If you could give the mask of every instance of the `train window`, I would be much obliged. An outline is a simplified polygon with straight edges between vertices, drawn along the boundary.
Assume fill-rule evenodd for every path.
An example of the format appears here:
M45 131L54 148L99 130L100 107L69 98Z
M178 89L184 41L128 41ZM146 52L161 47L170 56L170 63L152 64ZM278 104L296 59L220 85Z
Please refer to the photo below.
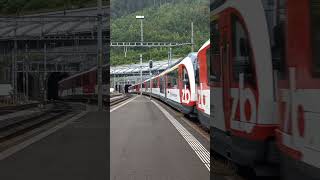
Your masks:
M158 88L158 80L159 79L155 78L153 80L153 88Z
M210 52L210 58L206 59L211 61L208 63L207 63L210 67L210 71L208 71L210 79L209 77L208 81L220 82L221 70L220 50L220 48L219 44L220 40L219 35L220 37L218 22L217 20L213 21L212 21L210 26L211 32L210 39L210 49L209 54Z
M148 88L150 88L150 84L151 86L150 81L148 81L147 83L146 81L147 87Z
M174 80L172 82L173 88L178 88L178 77L179 79L178 73L178 69L176 69L174 70L172 75L173 75L172 79Z
M195 63L195 67L194 65L195 69L195 82L198 86L200 82L200 74L199 69L200 71L199 62L197 58L194 63Z
M267 20L268 31L270 39L271 48L272 54L272 60L273 70L277 70L278 71L279 79L285 79L287 76L286 62L285 51L286 46L285 43L285 24L287 16L287 12L286 14L287 9L286 0L272 0L274 1L266 0L262 0L265 11L266 20Z
M164 93L165 89L165 80L164 76L160 76L160 93Z
M278 24L274 27L273 32L274 42L272 46L272 59L273 69L278 71L279 73L279 79L285 79L287 76L286 62L285 49L285 23L283 22Z
M311 0L311 24L312 36L311 34L312 43L313 55L312 53L313 60L313 64L314 70L313 71L314 76L319 77L320 77L320 48L319 50L320 44L320 4L319 0Z
M178 88L178 69L176 69L172 71L167 74L167 87L172 88Z
M188 89L190 84L189 80L189 76L186 68L184 66L183 68L183 86L186 86Z
M250 48L248 36L243 25L241 23L237 16L233 15L235 16L232 16L232 56L233 54L232 61L232 65L233 79L236 81L240 80L239 79L239 74L242 73L244 74L244 81L246 82L253 83L255 79L254 75L252 59L251 58Z
M81 85L81 76L78 76L74 79L76 79L76 87L80 87Z
M85 74L81 76L83 78L83 82L84 84L88 84L89 78L87 74Z
M102 73L102 82L103 84L107 84L107 80L109 79L109 74L107 70L107 68L103 68Z

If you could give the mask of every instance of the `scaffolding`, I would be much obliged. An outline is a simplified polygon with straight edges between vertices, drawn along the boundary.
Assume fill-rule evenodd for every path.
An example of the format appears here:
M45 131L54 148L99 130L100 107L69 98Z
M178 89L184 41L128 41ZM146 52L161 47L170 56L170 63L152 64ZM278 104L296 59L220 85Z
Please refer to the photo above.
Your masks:
M11 60L11 74L10 81L13 88L12 96L14 103L19 103L17 98L22 92L27 101L29 95L28 88L28 78L31 73L37 73L41 82L41 95L44 102L47 100L46 96L47 90L46 83L48 80L48 74L56 72L72 74L92 68L94 66L100 65L98 60L97 42L99 38L99 28L101 31L100 38L102 43L109 44L110 38L110 20L109 22L110 7L107 6L100 9L96 7L37 14L15 17L0 17L0 46L3 51L0 51L1 60ZM109 48L106 46L100 51L101 57L98 59L104 59L101 64L108 64L108 58ZM18 91L18 73L22 74L23 90Z

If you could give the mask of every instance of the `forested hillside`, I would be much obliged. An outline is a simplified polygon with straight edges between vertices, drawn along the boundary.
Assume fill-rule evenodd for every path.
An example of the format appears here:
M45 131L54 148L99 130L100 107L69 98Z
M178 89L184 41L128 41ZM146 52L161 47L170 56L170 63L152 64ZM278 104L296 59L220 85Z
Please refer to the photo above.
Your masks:
M141 10L148 7L152 7L157 8L168 3L172 4L181 3L186 3L204 1L202 0L111 0L111 7L115 10L111 12L112 18L116 18L122 16ZM206 0L208 1L210 0Z
M196 51L209 37L209 0L167 0L167 4L164 0L161 6L159 4L154 7L153 0L137 0L135 4L130 4L128 0L112 0L113 4L111 5L113 14L111 21L111 41L132 42L140 41L140 21L135 19L135 15L144 15L144 41L152 42L190 42L191 34L191 22L194 22L195 45ZM131 63L135 63L138 61L140 52L145 56L144 60L153 59L159 60L167 58L168 49L164 48L138 49L128 49L127 58L124 58L124 53L122 48L111 48L111 64L114 65ZM174 57L182 57L186 55L191 51L191 47L185 47L181 48L173 48L173 53ZM147 2L144 6L148 6L146 8L140 7L142 2ZM118 6L127 8L116 9ZM142 9L142 10L135 11L135 9ZM115 13L119 10L119 14ZM121 15L122 13L126 15Z

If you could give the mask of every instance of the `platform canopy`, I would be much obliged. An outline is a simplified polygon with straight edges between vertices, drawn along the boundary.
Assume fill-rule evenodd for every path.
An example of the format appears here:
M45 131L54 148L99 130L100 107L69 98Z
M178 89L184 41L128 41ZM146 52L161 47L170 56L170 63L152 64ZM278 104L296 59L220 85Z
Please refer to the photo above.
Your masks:
M128 65L112 66L110 68L110 74L113 75L119 76L126 75L136 75L140 73L140 64L126 64ZM153 66L151 70L153 74L156 74L161 72L168 68L168 60L164 60L160 61L153 60ZM142 68L143 74L149 74L149 62L146 62L142 64ZM173 59L170 64L174 64L180 60L181 59Z
M16 39L19 40L36 40L40 39L55 40L65 40L79 38L82 40L90 40L95 38L93 33L96 31L97 25L97 8L95 7L93 8L85 8L74 10L58 11L56 12L35 14L16 17L12 16L4 17L0 17L0 40ZM109 29L109 7L103 7L103 29ZM79 33L82 34L80 37L75 35ZM83 36L84 33L88 33L87 36Z

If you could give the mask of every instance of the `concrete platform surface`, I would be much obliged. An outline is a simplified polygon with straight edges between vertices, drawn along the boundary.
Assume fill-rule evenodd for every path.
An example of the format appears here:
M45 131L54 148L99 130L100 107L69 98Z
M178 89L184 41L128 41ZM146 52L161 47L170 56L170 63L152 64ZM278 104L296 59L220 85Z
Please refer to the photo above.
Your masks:
M106 112L88 112L86 115L52 134L42 139L1 161L0 162L0 179L3 180L104 180L108 179L109 173L109 138L107 132L107 120L110 115Z
M111 140L110 145L111 150L110 154L111 162L111 180L209 180L210 178L208 170L196 154L177 130L155 104L145 97L139 96L134 100L123 106L111 112L110 129Z

